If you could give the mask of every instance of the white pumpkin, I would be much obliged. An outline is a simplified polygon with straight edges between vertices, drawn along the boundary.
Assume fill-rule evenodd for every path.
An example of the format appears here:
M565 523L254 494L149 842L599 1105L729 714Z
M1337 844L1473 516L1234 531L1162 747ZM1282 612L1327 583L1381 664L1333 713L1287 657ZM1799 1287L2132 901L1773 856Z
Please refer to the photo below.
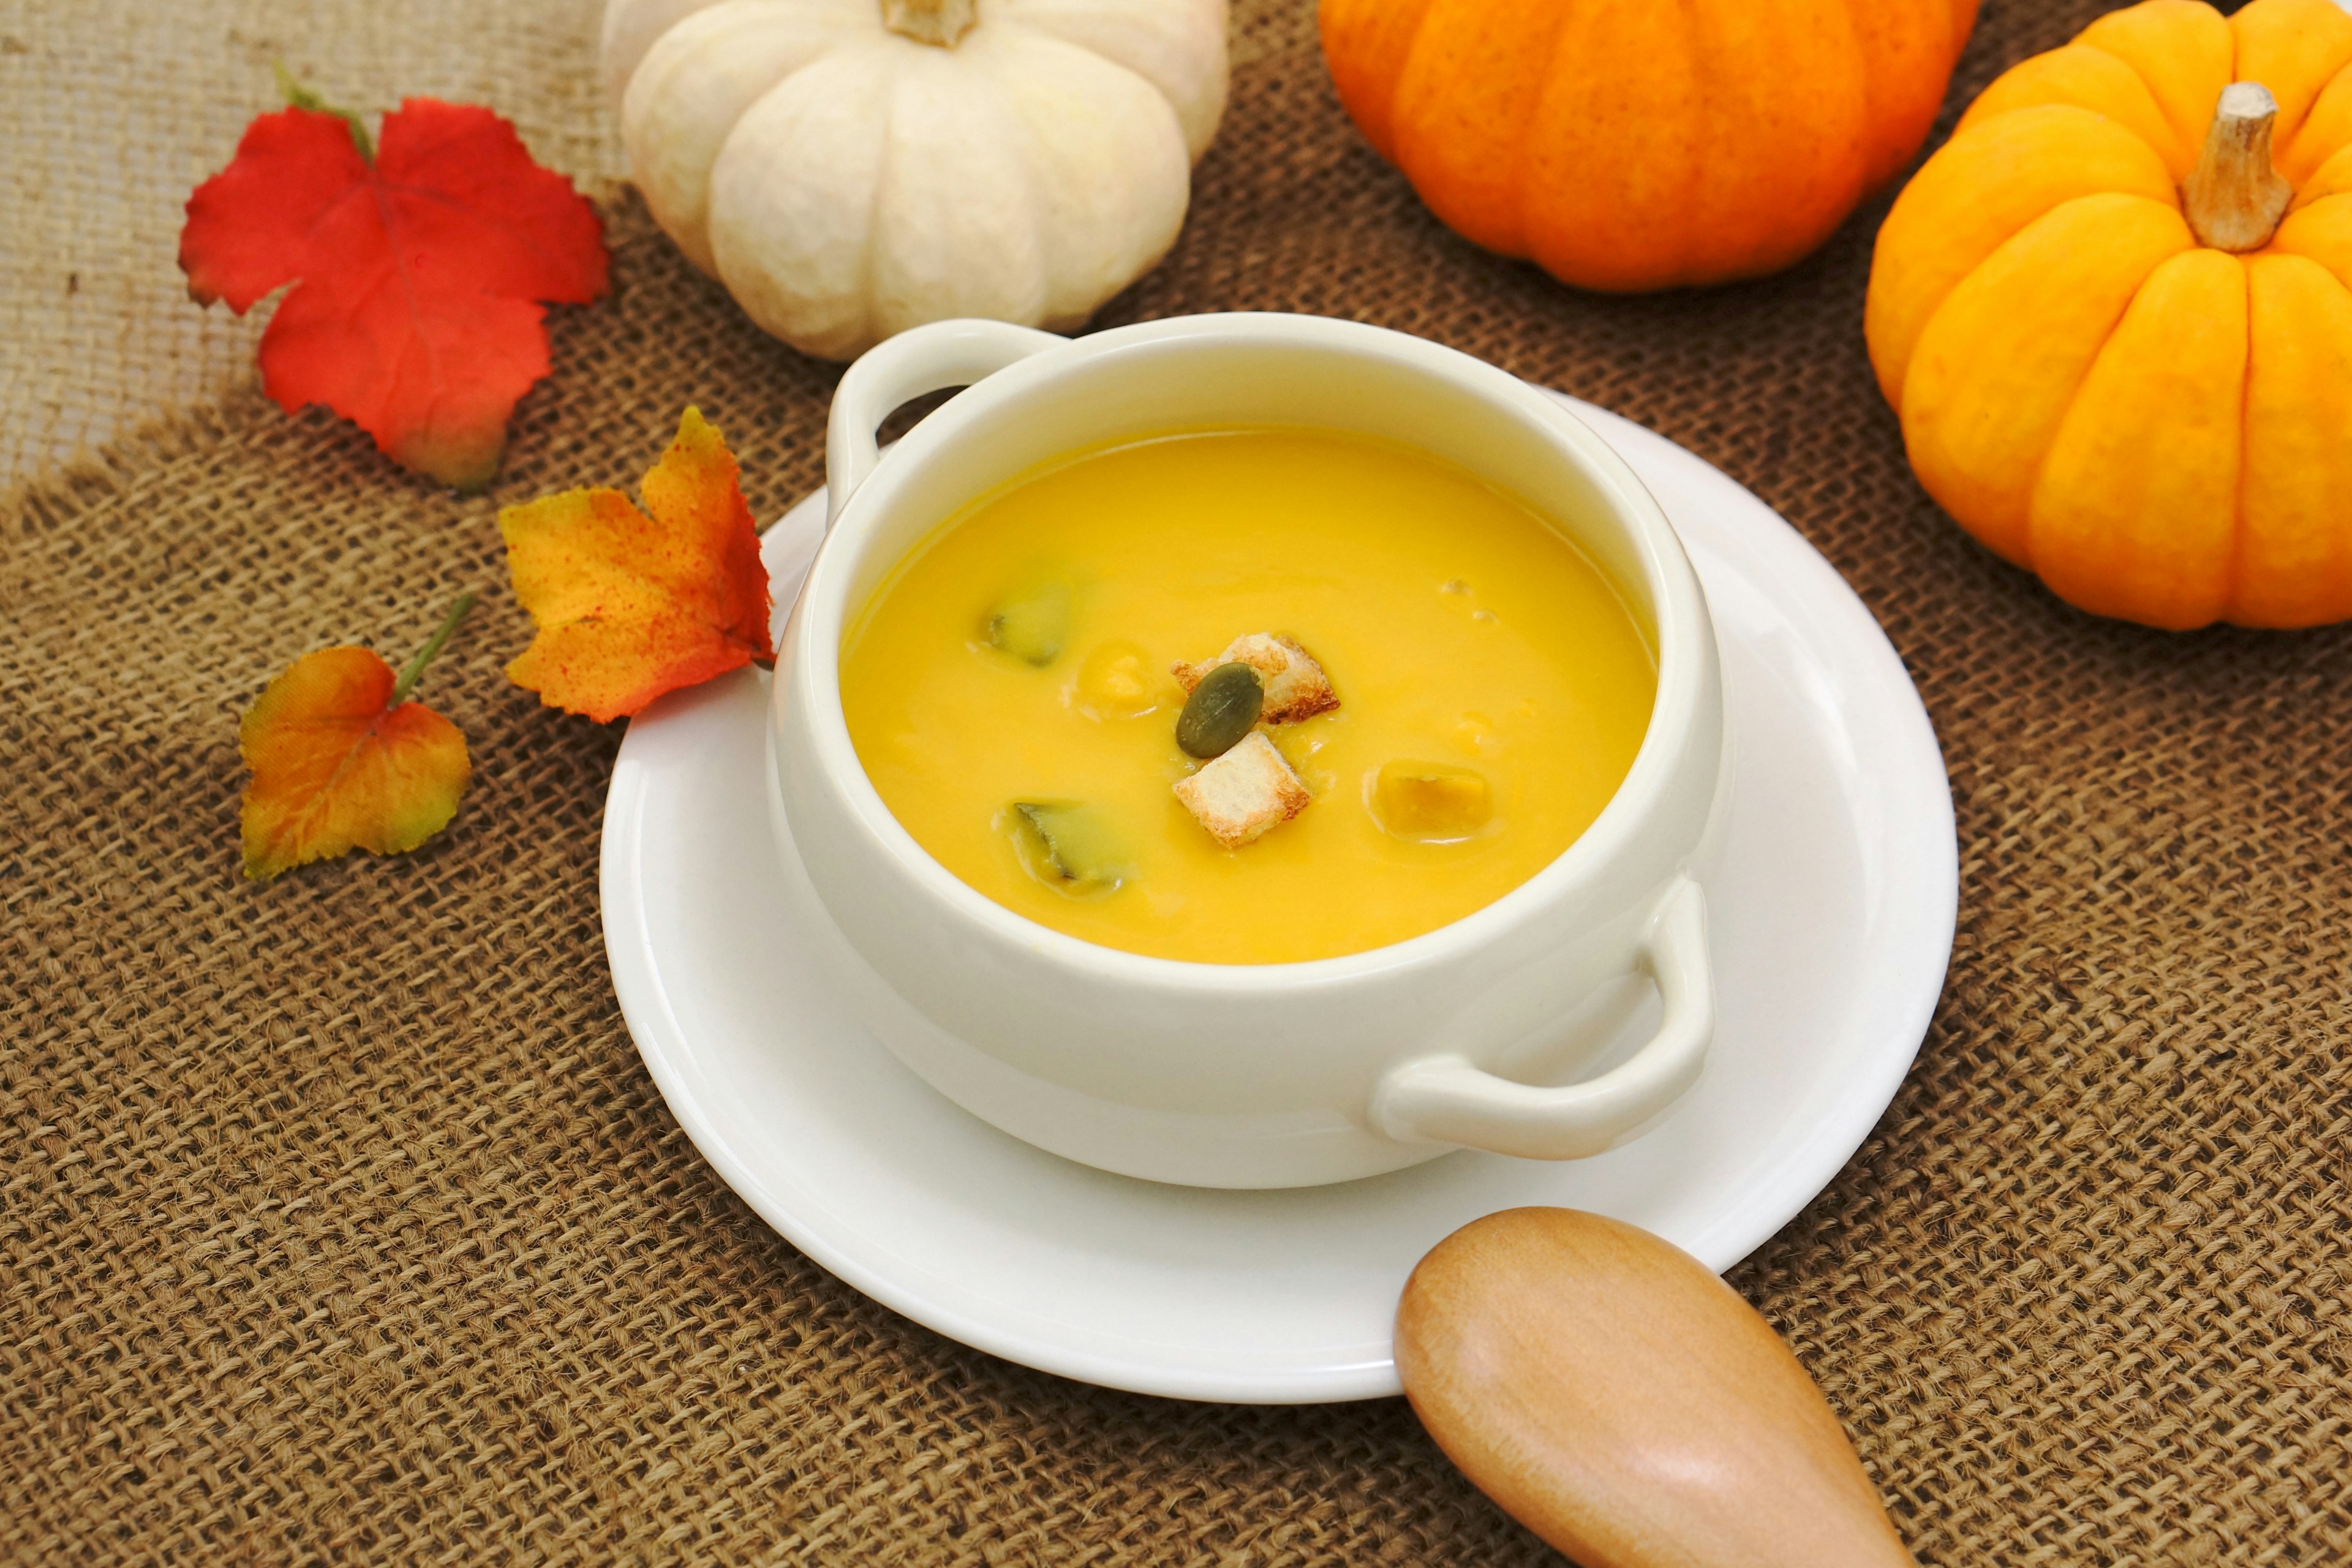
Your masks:
M1210 143L1224 104L1226 79L1226 0L609 0L602 43L606 82L617 99L629 165L655 218L698 267L718 278L759 325L809 353L845 360L892 333L929 321L974 315L1053 328L1073 328L1167 253L1184 220L1191 165Z

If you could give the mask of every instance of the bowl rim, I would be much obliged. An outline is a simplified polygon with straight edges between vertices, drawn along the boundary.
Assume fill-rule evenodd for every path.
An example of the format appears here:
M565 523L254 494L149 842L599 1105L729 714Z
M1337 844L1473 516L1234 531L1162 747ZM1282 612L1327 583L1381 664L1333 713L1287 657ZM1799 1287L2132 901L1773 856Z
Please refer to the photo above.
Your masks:
M1713 679L1714 641L1703 589L1664 510L1629 466L1594 430L1542 391L1477 358L1402 331L1333 318L1271 312L1225 312L1165 318L1074 338L992 373L949 399L900 439L839 511L813 562L786 628L793 679L775 687L772 731L791 704L806 728L815 759L872 847L973 934L1101 981L1164 991L1245 995L1337 986L1369 976L1453 963L1489 947L1540 908L1591 883L1635 839L1666 787ZM846 578L863 533L918 468L953 446L986 412L1088 362L1144 349L1286 342L1304 349L1374 359L1453 383L1548 441L1608 500L1612 521L1628 535L1643 580L1615 586L1645 594L1655 627L1658 680L1650 718L1632 764L1594 821L1551 861L1492 901L1431 930L1378 947L1314 959L1231 964L1132 952L1055 930L997 903L945 868L896 818L867 775L850 739L839 688L840 640L848 612Z

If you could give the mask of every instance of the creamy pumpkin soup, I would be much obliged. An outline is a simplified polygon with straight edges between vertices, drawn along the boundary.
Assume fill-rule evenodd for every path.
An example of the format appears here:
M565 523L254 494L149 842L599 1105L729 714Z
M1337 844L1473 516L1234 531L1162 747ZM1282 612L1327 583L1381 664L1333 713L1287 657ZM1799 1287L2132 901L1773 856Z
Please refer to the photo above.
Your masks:
M1489 903L1544 868L1592 822L1631 766L1654 701L1655 658L1643 627L1600 571L1532 510L1464 470L1400 446L1320 431L1269 428L1189 433L1082 453L1022 477L954 516L895 570L852 623L842 646L841 689L853 744L883 800L911 836L952 873L995 901L1048 927L1113 948L1177 959L1236 963L1290 962L1364 951L1430 931Z

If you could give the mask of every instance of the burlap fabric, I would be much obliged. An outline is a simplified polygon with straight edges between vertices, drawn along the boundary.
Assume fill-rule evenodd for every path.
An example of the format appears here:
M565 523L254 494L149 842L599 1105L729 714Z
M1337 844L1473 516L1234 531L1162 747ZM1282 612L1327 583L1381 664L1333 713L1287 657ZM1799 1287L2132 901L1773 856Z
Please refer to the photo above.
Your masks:
M830 371L758 337L622 197L608 209L614 297L555 319L556 372L523 405L496 490L461 500L386 466L353 430L319 415L289 420L247 388L31 489L0 514L0 1553L14 1562L575 1561L1252 1564L1538 1563L1547 1553L1452 1473L1399 1401L1296 1410L1197 1406L1109 1394L1006 1365L913 1327L834 1281L766 1229L694 1153L643 1071L614 1008L597 929L599 809L618 731L544 712L499 676L528 625L503 590L494 508L581 479L631 483L692 399L736 442L757 510L772 515L814 483ZM1871 1141L1828 1192L1733 1276L1820 1377L1923 1560L1941 1563L2328 1563L2352 1559L2352 1403L2347 1403L2347 937L2346 635L2162 637L2079 617L1965 541L1915 488L1858 342L1873 207L1814 260L1777 280L1691 298L1590 299L1477 253L1440 229L1345 126L1297 10L1262 10L1179 250L1106 319L1242 306L1355 315L1445 341L1657 426L1756 489L1822 547L1879 615L1920 683L1948 757L1961 831L1961 923L1948 994L1912 1076ZM236 713L292 657L339 641L404 654L464 586L491 594L423 692L466 730L478 773L454 827L413 857L337 862L257 889L237 878ZM549 131L550 70L585 70L593 6L492 25L533 135ZM2071 32L2095 5L1990 5L1958 90ZM131 5L43 10L51 35L116 25L125 52L176 47L179 20ZM172 146L187 180L224 159L252 89L226 127ZM593 174L599 109L581 100L572 167ZM495 72L459 85L509 103Z

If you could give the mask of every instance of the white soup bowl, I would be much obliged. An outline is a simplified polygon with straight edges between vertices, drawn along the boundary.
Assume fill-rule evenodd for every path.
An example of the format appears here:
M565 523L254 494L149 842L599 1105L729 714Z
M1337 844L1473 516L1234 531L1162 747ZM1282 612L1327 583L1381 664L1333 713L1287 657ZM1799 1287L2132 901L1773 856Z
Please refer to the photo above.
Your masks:
M828 443L829 532L793 609L773 682L772 807L798 914L837 929L853 954L842 981L861 1020L903 1062L952 1100L1006 1131L1067 1158L1132 1176L1211 1187L1280 1187L1336 1182L1398 1169L1462 1146L1538 1159L1585 1157L1620 1143L1659 1118L1700 1074L1715 1021L1703 895L1696 872L1723 812L1725 731L1717 649L1702 590L1664 515L1631 470L1593 432L1540 393L1484 362L1404 334L1332 319L1238 313L1162 320L1072 340L991 321L945 321L906 331L872 350L844 375L832 407ZM894 818L863 770L845 721L838 668L844 629L899 561L971 500L1053 458L1106 441L1186 428L1272 425L1325 427L1401 441L1461 466L1527 501L1601 566L1654 638L1659 675L1653 717L1627 776L1584 835L1526 883L1465 918L1399 943L1339 957L1256 966L1181 962L1108 949L1041 926L994 902L946 871ZM875 444L878 423L911 396L965 385L886 455ZM1654 1026L1617 1065L1579 1082L1603 1054L1616 1054L1648 980L1662 1000Z

